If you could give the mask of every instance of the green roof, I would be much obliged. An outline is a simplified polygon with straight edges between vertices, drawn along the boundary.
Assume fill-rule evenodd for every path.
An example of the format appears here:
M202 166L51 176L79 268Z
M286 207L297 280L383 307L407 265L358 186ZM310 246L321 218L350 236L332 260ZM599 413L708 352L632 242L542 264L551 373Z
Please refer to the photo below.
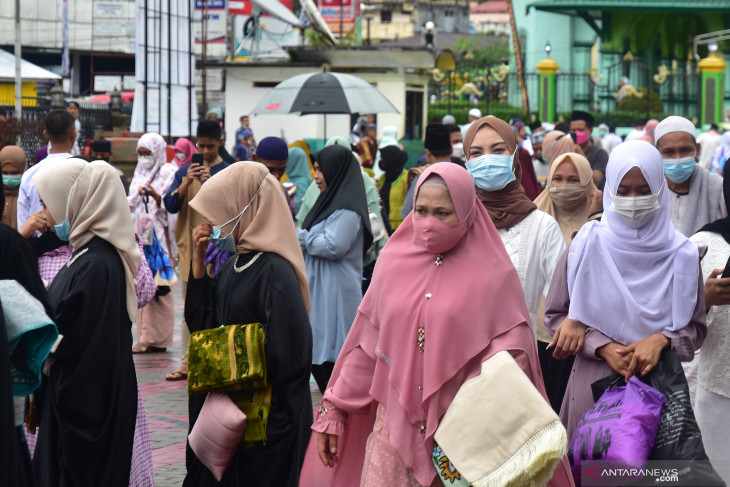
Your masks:
M625 52L625 42L629 42L631 53L648 53L659 43L663 57L677 59L686 59L688 45L687 40L699 34L730 29L730 0L694 0L688 1L668 0L534 0L527 4L527 13L531 9L581 17L601 38L603 51L618 52Z
M593 17L600 18L600 12L607 11L637 11L686 12L708 12L727 13L730 8L730 0L695 0L691 1L669 0L535 0L527 4L528 13L532 7L537 10L577 15L583 12L590 12Z

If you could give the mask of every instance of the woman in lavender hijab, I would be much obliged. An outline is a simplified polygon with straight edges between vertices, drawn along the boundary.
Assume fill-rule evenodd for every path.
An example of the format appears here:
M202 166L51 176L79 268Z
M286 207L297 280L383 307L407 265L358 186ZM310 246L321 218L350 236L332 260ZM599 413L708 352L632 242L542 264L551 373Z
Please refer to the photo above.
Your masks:
M705 303L698 247L674 229L670 219L669 198L660 152L644 141L630 141L619 146L611 153L606 172L606 189L603 195L604 213L601 222L589 222L583 226L557 264L546 303L545 325L553 334L554 355L560 359L575 353L576 358L560 414L570 439L582 415L592 406L591 383L616 371L626 377L645 375L658 363L661 351L668 347L676 350L681 360L690 361L706 336Z

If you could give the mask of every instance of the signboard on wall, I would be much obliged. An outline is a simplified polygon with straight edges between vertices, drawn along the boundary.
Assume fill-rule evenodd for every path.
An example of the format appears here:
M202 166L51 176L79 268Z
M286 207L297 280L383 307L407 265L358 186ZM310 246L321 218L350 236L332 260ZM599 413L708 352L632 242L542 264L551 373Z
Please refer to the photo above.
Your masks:
M337 37L345 35L353 29L357 18L359 14L359 0L317 0L317 4L323 19L333 34Z
M253 6L252 2L244 0L229 0L228 5L229 15L241 15L250 16L253 10ZM278 0L278 2L291 11L293 11L293 0Z
M194 40L196 44L201 44L205 42L209 44L224 44L226 40L227 27L226 8L226 0L195 0L195 8L193 16L194 26ZM207 17L207 26L203 20L204 12ZM207 28L207 36L205 31Z

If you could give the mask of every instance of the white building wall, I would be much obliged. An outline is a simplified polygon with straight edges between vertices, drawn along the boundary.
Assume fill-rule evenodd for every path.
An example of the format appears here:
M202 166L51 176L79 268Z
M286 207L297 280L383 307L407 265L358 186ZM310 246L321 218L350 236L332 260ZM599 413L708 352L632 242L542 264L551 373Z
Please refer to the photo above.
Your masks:
M125 53L134 52L134 36L135 4L134 0L68 0L69 40L69 48L73 50L90 51L93 43L93 50ZM21 0L21 39L24 46L43 48L60 49L63 43L63 0ZM14 44L14 2L10 0L0 0L0 44ZM102 6L121 12L121 15L103 19L95 15ZM166 0L148 0L153 3Z
M225 104L226 122L225 126L226 138L231 146L236 130L240 125L239 118L245 114L249 114L258 103L269 91L272 87L254 87L256 82L277 83L293 76L321 70L317 67L258 66L226 67L226 97ZM269 136L282 137L290 143L299 139L327 138L338 135L348 137L351 128L349 115L326 115L327 129L325 134L324 115L265 115L250 117L250 124L257 140ZM420 88L407 88L408 84L423 84L421 77L392 73L351 73L373 84L401 113L385 114L377 114L378 138L382 137L382 128L388 125L397 126L399 138L404 136L405 126L406 90L412 91ZM425 127L426 97L424 93L424 118L421 122L421 127Z

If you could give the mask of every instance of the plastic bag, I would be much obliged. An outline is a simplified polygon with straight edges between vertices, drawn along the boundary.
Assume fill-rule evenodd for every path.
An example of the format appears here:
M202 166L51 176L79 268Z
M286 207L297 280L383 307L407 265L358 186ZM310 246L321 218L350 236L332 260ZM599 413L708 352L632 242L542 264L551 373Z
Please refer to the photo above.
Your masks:
M627 468L643 468L654 443L665 399L661 393L632 376L627 384L611 388L605 391L596 402L583 416L576 429L568 451L568 455L575 481L580 485L581 463L585 461L608 461L617 462Z
M139 238L142 245L152 245L154 240L153 233L154 235L154 214L142 213L134 213L133 216L135 231Z
M649 460L674 461L680 460L693 461L689 470L680 469L678 482L671 485L686 485L721 486L726 485L712 467L703 446L700 430L691 406L689 388L680 359L675 350L665 349L662 353L659 363L645 376L640 379L647 383L664 395L666 399L662 412L661 419ZM624 377L618 374L614 374L591 384L594 398L608 388L624 382Z

